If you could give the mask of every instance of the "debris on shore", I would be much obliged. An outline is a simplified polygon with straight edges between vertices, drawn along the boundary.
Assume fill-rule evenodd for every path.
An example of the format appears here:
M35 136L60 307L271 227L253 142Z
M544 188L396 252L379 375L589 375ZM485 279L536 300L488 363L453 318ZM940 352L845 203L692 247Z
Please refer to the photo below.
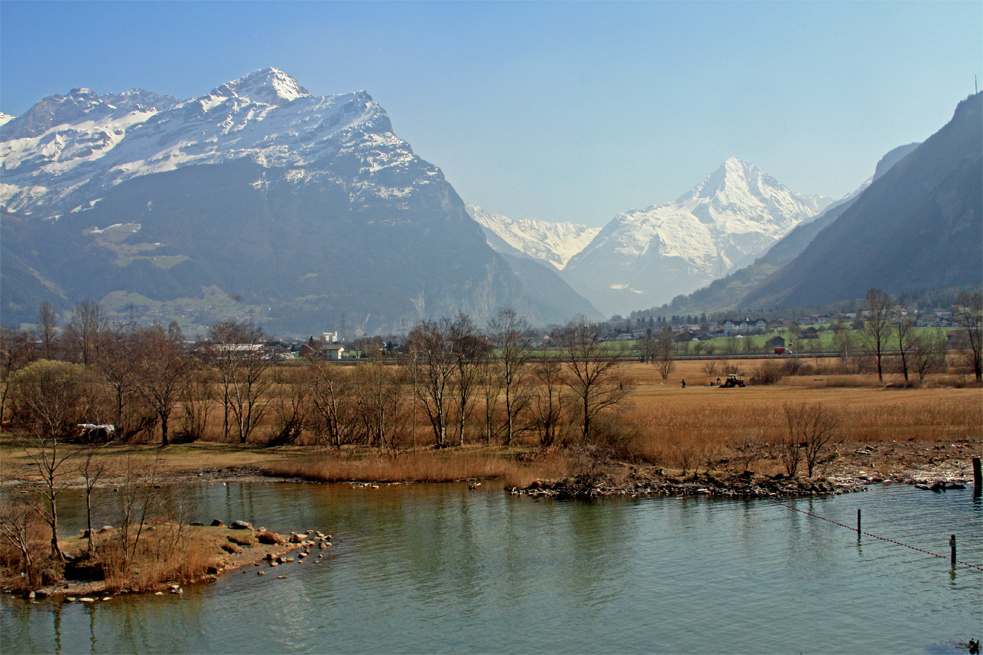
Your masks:
M537 498L542 497L586 499L619 496L703 496L744 498L838 494L866 491L865 487L857 481L834 479L821 480L817 479L806 480L792 479L780 474L773 476L762 476L747 472L741 475L704 473L683 477L675 477L663 474L660 468L652 474L632 474L622 481L615 481L611 476L583 474L570 476L555 481L536 481L523 488L512 487L509 492L514 495L526 495Z

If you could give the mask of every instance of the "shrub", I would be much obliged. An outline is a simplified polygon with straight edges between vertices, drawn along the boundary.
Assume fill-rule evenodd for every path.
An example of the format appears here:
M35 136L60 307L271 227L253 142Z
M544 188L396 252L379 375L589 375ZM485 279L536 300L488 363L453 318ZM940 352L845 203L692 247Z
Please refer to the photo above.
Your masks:
M775 384L785 377L786 372L783 366L777 363L771 362L765 362L758 367L755 371L752 380L753 384L764 385Z

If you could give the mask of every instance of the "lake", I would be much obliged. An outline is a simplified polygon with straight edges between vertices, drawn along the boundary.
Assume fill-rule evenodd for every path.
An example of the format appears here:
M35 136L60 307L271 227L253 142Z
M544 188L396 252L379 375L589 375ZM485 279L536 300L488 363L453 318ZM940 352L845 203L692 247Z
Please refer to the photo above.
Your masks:
M334 546L319 563L287 564L257 577L255 566L225 574L217 582L189 586L181 596L122 596L96 604L29 603L6 595L2 601L0 648L4 653L213 653L322 652L357 653L477 652L840 653L964 653L954 643L983 635L983 571L965 566L950 568L948 537L956 534L959 560L983 565L983 503L968 489L934 493L899 485L872 486L866 493L787 500L787 504L854 526L859 508L863 509L863 530L943 555L945 559L865 536L761 499L651 498L562 501L511 496L489 481L471 492L465 484L384 486L377 489L348 486L260 482L200 485L183 490L201 519L246 520L278 532L320 530L333 535ZM65 531L82 528L78 505L68 502Z

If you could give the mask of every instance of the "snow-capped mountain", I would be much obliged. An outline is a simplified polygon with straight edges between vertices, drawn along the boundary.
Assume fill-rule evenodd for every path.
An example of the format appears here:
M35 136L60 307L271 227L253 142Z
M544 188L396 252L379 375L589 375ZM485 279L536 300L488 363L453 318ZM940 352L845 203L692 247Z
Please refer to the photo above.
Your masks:
M611 220L583 251L572 258L563 271L563 278L604 313L627 313L667 302L677 295L691 292L752 261L796 226L819 213L830 202L830 198L795 194L756 167L735 158L731 158L702 182L674 202L622 213Z
M558 269L563 269L571 258L586 247L601 229L570 222L556 223L529 218L515 220L503 215L486 211L479 206L467 204L467 211L482 227L490 246L501 254L524 255L536 260L548 263Z
M577 311L558 302L547 308L527 294L520 279L492 249L439 169L416 156L408 144L394 134L387 113L365 92L315 97L284 72L270 67L221 85L201 97L183 101L141 90L99 96L86 88L48 97L0 128L0 209L3 213L0 293L5 321L34 320L39 302L46 299L65 311L81 298L100 301L111 311L134 306L139 319L156 320L171 314L191 326L248 313L282 332L307 334L316 329L396 330L418 321L465 311L480 322L506 304L542 323L563 321Z
M12 120L13 120L14 117L10 115L0 112L0 126L1 126L7 123Z
M126 180L191 165L211 165L246 158L266 168L308 166L343 149L360 150L361 167L369 170L405 166L414 155L408 145L393 134L388 116L364 91L327 97L314 97L284 72L272 68L259 71L222 85L205 96L179 103L168 97L139 91L99 97L87 89L74 89L67 97L50 96L3 128L0 156L5 168L0 201L8 210L24 213L44 212L81 196L91 196Z

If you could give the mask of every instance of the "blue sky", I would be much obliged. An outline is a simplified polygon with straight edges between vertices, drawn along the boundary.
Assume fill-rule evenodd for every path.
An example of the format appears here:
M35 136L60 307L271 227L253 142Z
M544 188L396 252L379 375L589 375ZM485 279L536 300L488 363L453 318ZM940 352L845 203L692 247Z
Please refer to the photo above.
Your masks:
M318 96L366 89L389 113L396 132L424 158L439 166L464 200L510 216L575 221L601 226L619 212L676 199L733 155L757 165L797 192L844 196L871 174L878 158L895 146L925 139L949 119L957 102L973 92L974 74L983 78L983 2L368 2L22 2L0 1L0 111L18 116L43 96L85 86L101 94L141 87L186 100L258 68L278 66Z

